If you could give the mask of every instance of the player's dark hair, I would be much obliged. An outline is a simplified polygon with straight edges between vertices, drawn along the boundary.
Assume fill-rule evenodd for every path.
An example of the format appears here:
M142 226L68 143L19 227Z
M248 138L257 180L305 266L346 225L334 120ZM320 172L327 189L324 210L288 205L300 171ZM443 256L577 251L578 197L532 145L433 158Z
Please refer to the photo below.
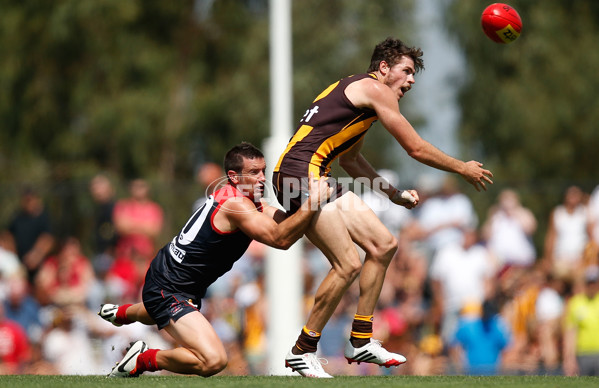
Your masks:
M238 173L241 173L243 166L243 159L246 158L247 159L264 158L263 153L257 148L251 144L247 142L242 142L229 150L226 154L224 160L224 168L226 174L230 169Z
M382 42L376 45L371 58L371 62L367 72L373 72L379 70L380 61L386 61L390 67L398 63L404 55L412 58L414 62L416 73L424 69L424 65L422 57L423 52L420 48L414 47L409 47L400 40L389 37Z

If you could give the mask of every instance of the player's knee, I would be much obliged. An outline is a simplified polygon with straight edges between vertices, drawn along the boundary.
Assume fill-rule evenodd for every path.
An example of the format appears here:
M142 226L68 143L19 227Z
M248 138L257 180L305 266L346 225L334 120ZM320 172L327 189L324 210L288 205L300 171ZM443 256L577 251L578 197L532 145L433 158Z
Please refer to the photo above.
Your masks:
M396 252L398 248L398 243L397 239L393 236L391 236L391 237L387 243L385 249L384 255L389 261L392 259Z
M200 356L196 355L195 361L189 373L194 373L203 377L208 377L216 374L223 370L227 366L228 360L226 352L222 349L220 350L216 348L202 351Z
M386 265L388 265L395 254L397 250L398 246L397 240L394 236L390 235L387 238L381 241L378 241L377 245L368 250L369 256L377 260Z
M342 266L342 270L340 271L340 275L347 283L351 283L357 278L360 273L362 268L362 264L358 256L356 258L348 261Z
M222 354L220 355L216 355L206 360L203 366L203 371L202 375L206 377L211 376L218 373L227 367L228 361L226 354Z

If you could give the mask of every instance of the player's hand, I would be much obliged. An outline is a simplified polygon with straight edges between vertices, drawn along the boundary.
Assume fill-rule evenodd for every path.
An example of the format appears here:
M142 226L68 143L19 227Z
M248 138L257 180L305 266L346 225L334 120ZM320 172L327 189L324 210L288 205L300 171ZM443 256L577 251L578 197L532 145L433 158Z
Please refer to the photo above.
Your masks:
M486 190L486 183L493 184L493 182L490 178L494 176L491 171L482 168L482 163L475 161L470 161L465 163L466 169L461 175L466 181L474 186L477 191Z
M319 180L314 179L314 174L311 172L309 176L308 186L308 190L310 195L310 200L312 204L317 206L330 198L333 192L333 188L329 186L326 176L322 176Z
M396 190L394 194L392 195L391 200L394 203L406 207L407 209L411 209L418 205L419 201L419 196L416 190Z

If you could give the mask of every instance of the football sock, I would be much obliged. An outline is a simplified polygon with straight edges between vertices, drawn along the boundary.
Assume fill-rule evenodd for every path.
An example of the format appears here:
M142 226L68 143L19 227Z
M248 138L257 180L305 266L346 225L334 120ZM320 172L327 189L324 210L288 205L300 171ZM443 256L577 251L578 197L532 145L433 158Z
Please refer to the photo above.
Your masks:
M296 355L307 353L312 353L316 352L318 342L321 336L321 333L311 330L304 326L300 334L296 343L292 349L292 353Z
M126 304L119 306L119 307L116 313L115 323L123 325L130 324L134 322L130 320L129 320L126 315L126 310L133 304Z
M369 316L355 314L352 326L350 337L350 341L352 345L356 348L361 347L369 343L373 333L373 315L367 315Z
M157 364L156 359L156 355L159 349L149 349L139 355L136 361L136 366L134 372L137 373L142 373L146 371L151 372L156 371L160 369Z

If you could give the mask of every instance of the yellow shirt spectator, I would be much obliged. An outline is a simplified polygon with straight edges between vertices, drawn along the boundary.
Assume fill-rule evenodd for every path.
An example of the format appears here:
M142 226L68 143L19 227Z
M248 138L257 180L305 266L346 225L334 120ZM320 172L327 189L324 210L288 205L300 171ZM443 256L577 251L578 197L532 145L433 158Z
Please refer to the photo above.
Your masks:
M577 329L576 347L576 354L586 354L599 352L599 293L590 298L585 294L579 294L572 297L567 306L566 324L567 328L573 328Z

